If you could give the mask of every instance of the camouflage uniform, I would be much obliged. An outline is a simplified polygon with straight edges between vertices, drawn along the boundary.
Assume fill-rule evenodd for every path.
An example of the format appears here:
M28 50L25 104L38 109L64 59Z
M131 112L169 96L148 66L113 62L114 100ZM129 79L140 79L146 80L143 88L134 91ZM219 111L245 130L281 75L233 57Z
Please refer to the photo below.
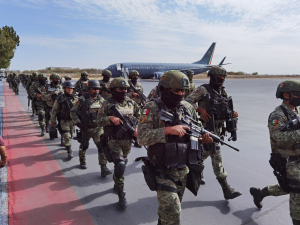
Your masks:
M46 85L47 84L43 85L38 82L36 82L30 87L29 91L29 95L30 93L31 97L36 99L35 103L36 111L36 115L38 115L39 119L39 124L41 127L45 127L45 117L44 102L41 98L37 98L36 95L36 91L39 90L43 93L46 94Z
M87 88L88 82L90 80L84 81L81 79L80 79L75 83L75 87L74 91L80 93L81 96L83 94L79 92L82 90L83 90L83 93L87 93L88 91L88 86Z
M132 94L132 90L129 90L128 97L135 101L137 104L140 104L142 100L138 97L134 97ZM141 84L138 82L137 81L136 85L133 85L135 88L143 93L143 89Z
M59 96L59 98L55 102L52 109L51 114L50 122L56 123L57 116L58 117L60 117L60 124L62 131L63 142L65 147L71 146L71 142L73 135L75 131L75 127L72 121L69 110L68 112L63 105L64 103L67 99L68 98L73 105L77 102L78 98L78 96L74 95L74 98L68 97L64 94L63 94Z
M30 87L36 82L38 82L37 79L37 72L32 73L32 76L29 77L28 80L27 84L26 84L25 88L28 94L28 97L31 101L32 116L34 116L35 112L36 104L36 99L33 99L30 94L29 91Z
M102 97L106 100L111 97L111 92L106 90L110 90L110 88L109 87L111 82L110 81L106 82L102 80L99 80L99 82L101 86L100 92L99 92L101 96ZM104 89L102 88L105 87Z
M80 99L89 102L89 112L91 113L97 111L98 113L101 108L102 108L104 99L99 95L98 98L94 99L87 94L89 93L85 93L84 96L81 96L74 105L72 110L70 114L74 124L80 123L81 121L78 116L82 114L82 107ZM92 138L96 146L99 141L100 141L100 137L103 133L103 128L98 126L96 125L98 124L92 124L91 119L89 119L89 124L84 124L89 127L88 128L87 135L87 139L89 142L90 138ZM99 165L106 165L107 161L103 153L98 150L98 155ZM82 149L81 145L80 144L79 154L79 158L85 162L86 152L87 151Z
M11 82L12 88L16 95L18 95L19 91L19 87L20 81L19 77L18 77L14 75L11 79Z
M110 116L114 116L113 115L108 109L112 104L116 104L117 108L121 113L121 114L126 115L131 117L133 116L137 118L141 117L140 116L140 111L139 107L136 102L133 101L127 97L123 103L118 103L112 98L109 99L104 101L103 106L98 116L97 121L98 126L102 126L103 127L108 126L113 124L110 121ZM110 151L112 155L116 157L114 160L115 160L116 162L117 158L121 157L126 159L129 154L131 150L131 141L129 140L117 140L109 139L108 142L108 146ZM113 180L114 178L115 188L118 190L122 189L123 191L125 177L124 175L120 178L116 178L116 177L114 173Z
M153 88L150 92L147 98L149 99L147 100L152 100L156 98L157 98L161 97L159 95L158 86L157 86Z
M208 158L210 156L211 158L212 166L217 179L226 179L227 175L227 174L224 167L223 166L222 158L220 146L217 142L216 145L216 153L212 155L210 151L204 151L204 160ZM186 99L189 103L193 104L195 109L199 107L203 108L207 111L207 107L205 103L202 99L203 95L209 94L207 90L204 86L199 86L196 90L191 93ZM225 121L226 120L216 120L215 123L216 135L220 135L222 131L222 126ZM215 92L219 94L216 90L212 90ZM200 119L204 120L203 119L200 114ZM227 92L225 91L227 95L228 96ZM205 128L205 122L203 125L204 125ZM198 107L197 105L198 102Z

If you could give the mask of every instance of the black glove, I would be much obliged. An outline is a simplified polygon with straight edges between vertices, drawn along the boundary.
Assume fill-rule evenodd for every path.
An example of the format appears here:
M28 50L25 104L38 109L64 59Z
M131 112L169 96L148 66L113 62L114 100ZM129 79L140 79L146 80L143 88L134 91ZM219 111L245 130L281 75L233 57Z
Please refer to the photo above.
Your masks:
M85 130L86 128L86 126L82 123L80 122L75 125L81 129L79 130Z

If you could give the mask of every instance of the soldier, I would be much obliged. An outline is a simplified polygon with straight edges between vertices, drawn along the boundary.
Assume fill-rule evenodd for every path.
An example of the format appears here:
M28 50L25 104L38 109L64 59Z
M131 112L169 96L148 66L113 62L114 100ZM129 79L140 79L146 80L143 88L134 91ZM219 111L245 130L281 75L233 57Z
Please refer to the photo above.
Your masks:
M71 81L73 79L69 76L65 76L64 79L65 77L65 81Z
M89 80L88 77L88 73L84 71L84 72L81 73L81 78L77 81L75 85L75 89L74 90L79 93L79 96L82 96L84 92L85 93L88 93L87 85Z
M15 93L15 95L19 95L19 88L20 80L16 74L14 73L13 72L13 77L11 79L11 83L13 90Z
M59 95L63 93L62 86L61 88L60 81L60 75L57 73L52 73L50 76L50 81L51 81L50 85L46 85L46 91L42 96L42 100L45 101L45 115L46 131L48 134L49 130L48 127L50 119L50 114L55 101Z
M111 71L107 70L106 70L102 71L102 73L103 79L99 81L101 87L100 90L100 95L106 100L111 97L110 86L110 79L112 75Z
M192 70L188 70L187 69L186 74L189 79L190 83L190 88L185 91L185 98L187 98L187 96L191 94L195 89L195 83L193 81L194 71Z
M31 100L32 115L30 116L34 117L35 113L36 104L35 99L32 98L29 92L29 90L32 84L37 81L38 83L38 76L37 72L33 72L31 77L30 77L28 81L25 89L26 89L28 95L28 99Z
M12 89L12 87L11 80L13 75L11 74L9 74L7 80L6 80L9 84L9 88Z
M97 115L103 105L104 99L99 95L100 85L97 80L89 80L87 85L88 89L88 93L84 93L77 101L74 105L73 109L72 109L70 114L74 124L80 128L81 132L87 132L86 140L88 143L91 137L98 149L98 156L99 164L101 167L101 176L105 177L111 173L107 167L107 161L98 143L100 142L100 137L103 133L103 128L98 126L97 125ZM79 155L80 165L82 169L87 169L86 162L86 151L88 147L87 145L86 150L82 142L79 148ZM88 113L88 124L84 124L82 121L84 116L87 116L87 115L83 115L82 110L85 105L83 104L87 104L87 109ZM81 117L81 121L79 118Z
M140 111L139 107L136 102L127 97L127 90L129 87L128 81L120 77L112 80L110 84L110 88L112 93L112 97L105 101L98 117L97 122L98 126L104 126L104 133L105 137L108 141L108 147L110 152L112 156L115 167L113 178L115 183L114 188L117 191L119 199L119 205L121 209L125 209L127 206L127 202L125 197L124 186L124 179L125 181L124 172L126 167L127 161L127 157L131 150L131 139L134 138L126 133L120 137L116 135L120 129L119 125L123 123L121 119L113 112L108 108L114 104L115 104L117 108L124 117L128 118L128 120L137 122L137 119L140 115ZM136 127L134 135L136 136Z
M182 72L173 70L165 73L161 78L159 82L161 97L147 103L143 108L138 127L138 142L145 146L149 146L148 151L148 156L151 163L155 164L155 175L157 191L157 196L159 205L158 212L158 224L180 224L181 210L181 203L186 185L191 160L196 162L201 162L201 156L198 154L191 154L192 150L189 145L190 139L185 130L190 128L185 126L179 125L178 119L180 119L186 115L191 116L194 120L199 121L195 110L188 102L183 101L185 90L190 87L189 80ZM169 127L164 121L160 119L159 114L162 109L172 114L174 118ZM206 134L202 138L202 143L210 143L214 141ZM199 141L196 139L197 147ZM169 154L165 154L168 150ZM198 123L202 126L201 122Z
M294 80L286 80L277 87L276 97L284 100L282 104L276 108L269 116L268 121L268 126L270 135L271 151L272 149L270 163L278 176L279 184L269 185L261 189L254 187L250 188L250 192L253 197L254 203L258 208L262 208L262 201L265 196L273 196L290 195L290 214L294 225L300 225L300 148L300 134L299 125L294 126L292 125L289 129L281 131L285 124L292 119L296 118L296 116L300 116L300 81Z
M78 96L75 95L74 90L74 86L73 82L69 81L65 81L63 85L64 93L64 94L58 96L58 97L53 106L51 113L50 123L51 121L51 127L55 127L56 119L59 118L62 131L63 143L68 153L68 159L72 159L73 155L71 147L71 142L73 135L75 131L75 127L72 121L70 114L71 110L73 107L74 103L78 101Z
M210 83L199 86L196 90L191 93L186 99L189 103L193 104L197 112L200 113L200 119L205 122L204 125L205 129L207 129L207 123L212 115L208 114L208 107L204 100L204 95L209 95L213 99L223 104L224 102L223 100L228 98L228 95L223 85L225 78L227 75L226 71L223 67L219 66L214 66L209 70L208 75L210 78ZM223 165L220 145L216 143L215 153L213 154L209 150L208 146L205 147L204 156L204 160L210 156L214 172L218 181L222 188L225 200L236 198L242 194L236 191L232 188L231 189L227 181L227 174ZM223 126L224 122L225 122L224 115L218 111L219 120L215 119L215 130L217 135L221 136L225 129ZM237 112L233 112L233 117L238 117ZM221 105L223 108L227 108L227 105ZM205 183L204 179L202 182Z
M41 136L44 136L45 134L45 117L44 102L42 99L42 94L45 94L46 92L46 88L47 78L46 74L39 74L38 77L38 82L36 82L32 85L31 86L29 90L29 93L34 100L35 101L36 113L38 116L39 124L41 128Z
M139 76L139 72L135 70L131 70L129 73L129 78L131 82L135 88L143 93L143 89L141 84L138 82L137 81ZM128 97L135 101L136 103L140 105L142 100L138 97L140 96L132 90L129 90Z

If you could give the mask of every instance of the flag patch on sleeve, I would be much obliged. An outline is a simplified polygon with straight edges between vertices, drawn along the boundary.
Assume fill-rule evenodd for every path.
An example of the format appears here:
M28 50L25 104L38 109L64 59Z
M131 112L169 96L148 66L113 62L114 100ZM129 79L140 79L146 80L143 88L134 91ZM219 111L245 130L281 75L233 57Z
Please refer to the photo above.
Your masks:
M143 115L148 115L149 113L149 109L143 109L142 112Z
M277 124L278 124L278 120L276 119L274 120L272 120L271 123L272 125Z

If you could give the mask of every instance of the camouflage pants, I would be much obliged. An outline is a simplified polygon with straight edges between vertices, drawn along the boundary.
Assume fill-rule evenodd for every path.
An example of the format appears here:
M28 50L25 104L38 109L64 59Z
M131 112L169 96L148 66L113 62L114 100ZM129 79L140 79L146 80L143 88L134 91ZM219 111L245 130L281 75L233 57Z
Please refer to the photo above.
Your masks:
M97 144L100 140L100 135L104 134L103 133L103 128L101 127L96 127L98 128L94 128L88 129L87 138L88 142L89 141L91 137L97 147ZM100 153L98 148L98 155L99 165L106 165L107 163L107 161L105 157L104 153ZM83 151L81 148L81 144L80 146L79 153L79 157L81 158L85 158L86 156L86 151Z
M203 160L207 159L209 155L211 157L211 161L214 173L215 174L217 179L226 179L227 175L227 174L224 167L223 166L221 150L216 150L216 152L215 154L211 154L211 152L209 151L204 150L203 153ZM217 144L216 146L218 146Z
M16 93L20 92L19 91L19 86L18 85L14 85L13 87L13 91Z
M128 140L109 140L108 142L108 146L111 152L117 153L121 155L126 158L129 154L131 150L131 142ZM116 186L119 187L123 187L124 185L125 177L124 175L119 179L116 178L114 174L113 177L113 179Z
M75 127L70 119L69 121L67 120L61 120L60 123L62 131L62 136L64 145L67 147L67 146L71 146L71 142L73 135L73 134L75 131Z
M37 107L36 115L38 115L39 123L40 126L45 126L45 112L43 102L42 100L37 100L36 103L36 109ZM43 117L41 116L42 114L43 116Z
M157 197L159 206L158 213L159 219L162 225L179 225L181 224L180 220L181 216L181 201L182 201L186 185L187 175L189 171L188 166L183 170L166 171L162 172L173 178L175 182L179 181L183 185L177 185L171 181L167 179L163 179L159 177L156 177L157 184L160 184L172 187L177 189L177 193L164 191L162 190L157 190ZM161 173L162 171L157 170Z
M290 215L292 219L296 220L300 220L300 193L288 193L284 192L278 184L274 185L270 185L266 187L268 187L268 191L271 196L278 196L290 194L290 198L289 202L290 208ZM287 177L292 180L296 180L300 182L300 162L294 161L292 162L287 162L286 168L287 173ZM291 187L296 188L295 184L294 186L290 185Z
M45 106L45 121L46 125L49 125L49 122L51 117L50 113L51 113L52 108L50 108L47 106Z

